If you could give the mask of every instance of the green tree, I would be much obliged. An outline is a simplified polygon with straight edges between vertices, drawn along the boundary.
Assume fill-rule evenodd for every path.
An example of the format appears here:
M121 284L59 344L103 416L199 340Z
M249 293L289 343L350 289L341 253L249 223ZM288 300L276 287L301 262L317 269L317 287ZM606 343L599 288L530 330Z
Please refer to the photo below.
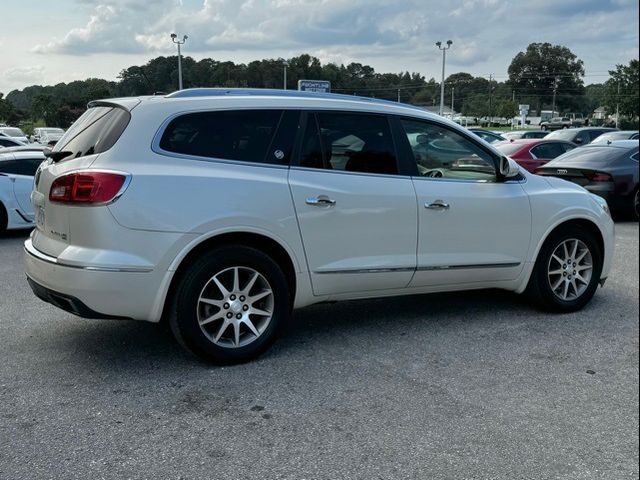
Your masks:
M579 96L584 95L584 87L583 78L585 73L583 61L579 59L571 50L564 46L547 43L531 43L524 52L519 52L513 59L508 69L510 83L524 102L534 105L538 113L544 106L551 108L554 88L556 89L556 109L573 111L579 108Z
M640 105L639 98L639 61L635 59L630 61L628 65L616 65L616 69L609 71L610 79L605 82L604 89L604 102L608 112L614 113L617 105L621 115L634 119L638 118Z

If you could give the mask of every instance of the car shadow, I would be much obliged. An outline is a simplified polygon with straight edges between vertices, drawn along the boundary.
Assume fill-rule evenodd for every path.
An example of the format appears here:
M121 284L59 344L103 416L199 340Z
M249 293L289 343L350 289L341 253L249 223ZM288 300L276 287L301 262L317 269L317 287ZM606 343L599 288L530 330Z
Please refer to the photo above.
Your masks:
M370 342L387 343L385 332L403 330L411 333L414 338L422 333L427 337L433 328L449 330L464 329L466 325L481 322L489 324L527 316L527 321L534 322L537 312L522 301L520 296L500 289L476 291L419 295L318 304L295 311L293 317L274 346L260 358L275 362L280 357L303 355L308 348L321 349L331 346L337 336ZM172 336L167 325L123 320L72 320L71 324L65 326L65 335L52 337L50 342L59 342L57 346L49 345L51 349L61 348L75 356L84 357L81 361L91 362L98 368L117 370L174 368L181 366L188 369L195 366L211 368L211 364L199 360L181 348Z

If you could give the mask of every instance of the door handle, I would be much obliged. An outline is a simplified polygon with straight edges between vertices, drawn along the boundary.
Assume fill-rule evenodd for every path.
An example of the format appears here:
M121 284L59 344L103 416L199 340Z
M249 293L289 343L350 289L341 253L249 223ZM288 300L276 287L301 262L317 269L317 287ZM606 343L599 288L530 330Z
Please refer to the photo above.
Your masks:
M449 204L441 200L437 200L432 203L425 203L424 207L428 209L437 210L446 210L450 208Z
M306 199L306 204L314 206L326 207L330 207L336 205L336 201L332 199L325 195L320 195L316 197L310 197Z

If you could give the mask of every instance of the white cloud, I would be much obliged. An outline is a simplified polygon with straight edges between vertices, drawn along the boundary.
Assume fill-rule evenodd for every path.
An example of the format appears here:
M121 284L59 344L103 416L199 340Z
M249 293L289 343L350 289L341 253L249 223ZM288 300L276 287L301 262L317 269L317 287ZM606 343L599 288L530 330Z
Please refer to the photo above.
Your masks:
M2 76L4 81L11 82L17 82L25 84L40 84L44 82L45 78L45 70L43 66L39 65L32 66L16 67L5 70Z

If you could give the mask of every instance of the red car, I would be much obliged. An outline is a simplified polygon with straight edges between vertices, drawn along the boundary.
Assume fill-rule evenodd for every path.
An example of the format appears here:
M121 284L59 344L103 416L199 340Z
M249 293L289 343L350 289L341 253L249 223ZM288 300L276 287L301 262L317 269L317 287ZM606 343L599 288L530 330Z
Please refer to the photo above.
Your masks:
M577 148L576 144L567 141L542 138L543 139L516 139L500 142L493 144L499 151L505 155L510 157L527 170L533 173L538 168L550 161L570 150Z

